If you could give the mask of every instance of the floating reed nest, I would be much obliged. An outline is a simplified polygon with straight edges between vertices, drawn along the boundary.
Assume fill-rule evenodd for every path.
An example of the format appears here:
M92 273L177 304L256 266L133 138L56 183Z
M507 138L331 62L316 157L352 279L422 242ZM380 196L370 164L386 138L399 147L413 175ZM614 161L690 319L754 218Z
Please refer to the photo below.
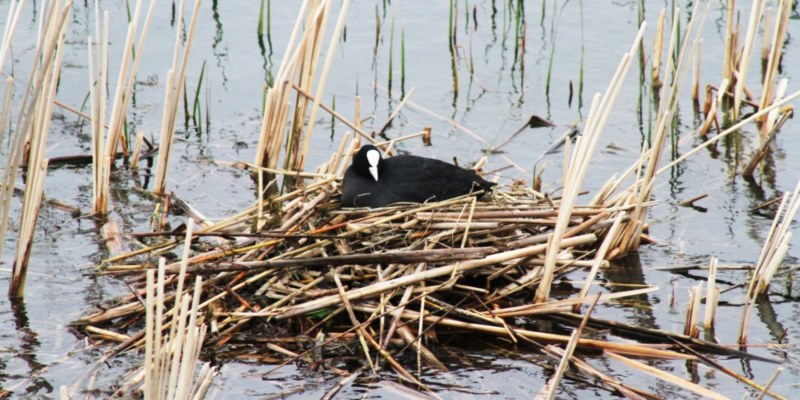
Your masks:
M475 334L503 337L506 344L526 344L560 359L564 350L547 344L567 344L571 337L562 333L581 324L580 306L655 291L657 287L644 287L600 295L587 295L594 276L631 225L637 225L627 214L637 206L575 206L559 245L552 276L546 278L547 250L552 240L562 201L519 186L512 190L496 190L486 202L467 196L436 203L392 206L380 209L343 209L336 200L338 185L333 179L319 179L314 183L271 200L272 207L254 207L219 223L195 227L192 221L162 238L148 233L151 247L112 258L103 268L105 274L121 275L134 291L105 310L81 319L85 332L98 340L118 342L115 352L144 345L145 270L157 269L164 283L163 301L167 310L174 301L174 293L191 276L202 275L201 322L212 328L205 338L205 348L214 347L216 356L281 364L302 361L335 365L345 356L361 358L363 368L377 368L383 362L420 387L426 387L399 362L401 354L418 353L431 368L447 369L428 348L436 338L450 336L467 340ZM695 359L697 351L740 354L733 350L685 335L636 327L589 317L589 323L612 330L590 338L571 338L579 349L604 352L636 364L626 356ZM535 301L542 279L568 278L573 272L584 283L543 301ZM171 263L162 261L170 250L183 254ZM541 330L541 319L556 322L553 329ZM163 330L169 326L171 315L165 312ZM181 201L177 203L191 214L193 209ZM606 377L611 388L616 380ZM616 338L642 340L637 343Z

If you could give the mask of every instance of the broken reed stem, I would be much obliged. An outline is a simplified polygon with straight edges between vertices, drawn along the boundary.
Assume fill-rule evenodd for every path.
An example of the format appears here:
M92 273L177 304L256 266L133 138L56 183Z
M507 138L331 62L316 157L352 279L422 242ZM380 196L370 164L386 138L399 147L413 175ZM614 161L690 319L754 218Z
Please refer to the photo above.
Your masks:
M157 194L165 194L169 157L174 137L178 106L180 102L181 94L185 84L187 66L201 7L201 0L195 0L185 43L183 45L183 52L180 58L178 57L183 31L181 22L183 13L184 0L180 0L179 13L173 57L173 64L168 74L168 85L165 92L165 99L164 112L162 120L161 139L158 162L153 192Z
M758 149L754 153L751 159L742 171L742 176L753 176L755 171L758 167L758 166L770 151L770 145L776 137L778 132L785 122L793 115L792 110L781 114L779 119L772 125L767 136L760 138L761 143ZM763 123L763 126L770 125L771 120L768 116L768 120Z
M771 44L762 88L762 95L759 104L759 110L766 108L772 101L773 87L783 52L783 48L788 26L788 21L791 11L793 0L780 0L778 4L774 30L772 36ZM758 120L763 120L763 117Z
M714 325L716 311L720 294L720 289L716 284L716 278L718 262L717 257L712 257L709 264L709 269L706 290L704 325L704 329L713 329Z
M685 320L684 335L694 338L698 337L699 331L697 328L697 318L699 313L700 301L700 286L699 284L692 287L690 291L689 301L687 307Z
M135 137L134 145L130 161L130 167L133 169L137 169L141 157L142 149L143 143L144 145L145 136L144 132L138 131Z
M111 166L105 152L106 128L105 120L106 110L106 98L108 63L108 39L109 16L107 11L102 14L102 30L96 26L100 25L99 0L95 0L94 4L95 10L96 29L95 33L98 45L98 54L94 57L94 48L92 37L88 37L88 59L90 104L91 116L90 123L92 131L93 198L93 213L107 214L108 208L108 199L109 191L106 185L107 179Z
M694 48L695 54L695 60L693 72L692 95L692 99L695 104L699 104L700 77L701 64L702 56L702 47L703 41L698 35L698 41L697 46L698 47Z
M726 5L726 12L725 41L723 59L723 66L722 79L729 84L736 81L733 75L736 40L736 36L734 32L735 8L735 0L727 0ZM719 90L724 93L728 91L729 87L720 87Z
M662 9L659 15L656 27L656 31L654 39L654 44L652 60L651 77L652 86L657 89L661 87L663 83L660 78L661 64L663 41L663 36L666 14L666 9Z
M779 118L782 114L793 114L793 108L791 107L783 107L780 109L774 109L767 114L765 120L762 124L761 129L761 137L768 136L764 134L774 129L774 126ZM788 78L784 78L779 81L777 89L775 93L775 99L778 100L783 98L786 94L788 86Z
M173 109L171 103L178 100L174 93L179 92L179 88L175 87L175 79L174 70L170 69L167 73L166 87L164 101L164 107L161 124L161 134L159 142L159 148L155 182L154 187L154 192L163 194L166 187L166 178L168 162L173 142L174 132L171 128L174 124L169 121L173 121L176 116L171 110Z
M20 225L17 243L16 256L12 268L12 277L9 286L9 298L22 298L24 294L27 272L31 254L35 232L36 224L41 207L42 197L48 165L48 159L41 160L38 167L33 167L34 164L30 164L28 182L26 186L22 212L20 219Z
M754 0L751 6L750 15L745 40L744 47L739 57L739 64L737 72L737 78L734 93L734 103L732 113L733 120L739 119L740 108L744 91L751 55L759 25L763 8L762 0Z
M800 206L800 180L792 193L785 193L781 202L770 229L760 256L754 267L747 291L739 331L739 344L746 344L748 327L753 305L759 295L765 293L773 276L784 259L788 251L789 244L792 234L789 229Z

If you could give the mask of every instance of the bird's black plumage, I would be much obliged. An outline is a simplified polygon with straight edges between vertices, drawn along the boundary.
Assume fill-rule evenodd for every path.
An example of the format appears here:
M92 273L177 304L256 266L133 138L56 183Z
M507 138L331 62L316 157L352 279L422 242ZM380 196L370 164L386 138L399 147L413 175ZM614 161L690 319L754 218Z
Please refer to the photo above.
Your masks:
M364 145L359 150L344 175L343 183L342 204L347 207L365 207L376 208L399 202L410 202L421 203L431 201L439 201L483 190L488 192L494 184L485 180L472 171L438 160L410 155L402 155L381 159L378 149L370 145Z

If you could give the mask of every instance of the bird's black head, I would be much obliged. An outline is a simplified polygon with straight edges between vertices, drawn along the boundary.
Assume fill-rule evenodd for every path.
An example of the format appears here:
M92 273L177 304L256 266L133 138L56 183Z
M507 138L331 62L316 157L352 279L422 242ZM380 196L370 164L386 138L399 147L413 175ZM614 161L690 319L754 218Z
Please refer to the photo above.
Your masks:
M381 153L379 149L372 145L362 145L358 152L353 158L352 166L356 172L366 177L370 177L376 181L379 179L379 168L381 161Z

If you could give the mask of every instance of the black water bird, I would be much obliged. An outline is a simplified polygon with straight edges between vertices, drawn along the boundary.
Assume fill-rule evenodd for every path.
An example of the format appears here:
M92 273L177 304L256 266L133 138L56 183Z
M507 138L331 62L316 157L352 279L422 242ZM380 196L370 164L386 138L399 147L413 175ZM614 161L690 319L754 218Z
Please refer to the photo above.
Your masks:
M479 191L488 192L494 184L485 180L472 171L439 160L409 155L400 155L383 159L380 151L372 145L364 145L359 150L344 175L343 183L342 204L346 207L365 207L376 208L399 202L407 202L422 203L432 201L439 201Z

